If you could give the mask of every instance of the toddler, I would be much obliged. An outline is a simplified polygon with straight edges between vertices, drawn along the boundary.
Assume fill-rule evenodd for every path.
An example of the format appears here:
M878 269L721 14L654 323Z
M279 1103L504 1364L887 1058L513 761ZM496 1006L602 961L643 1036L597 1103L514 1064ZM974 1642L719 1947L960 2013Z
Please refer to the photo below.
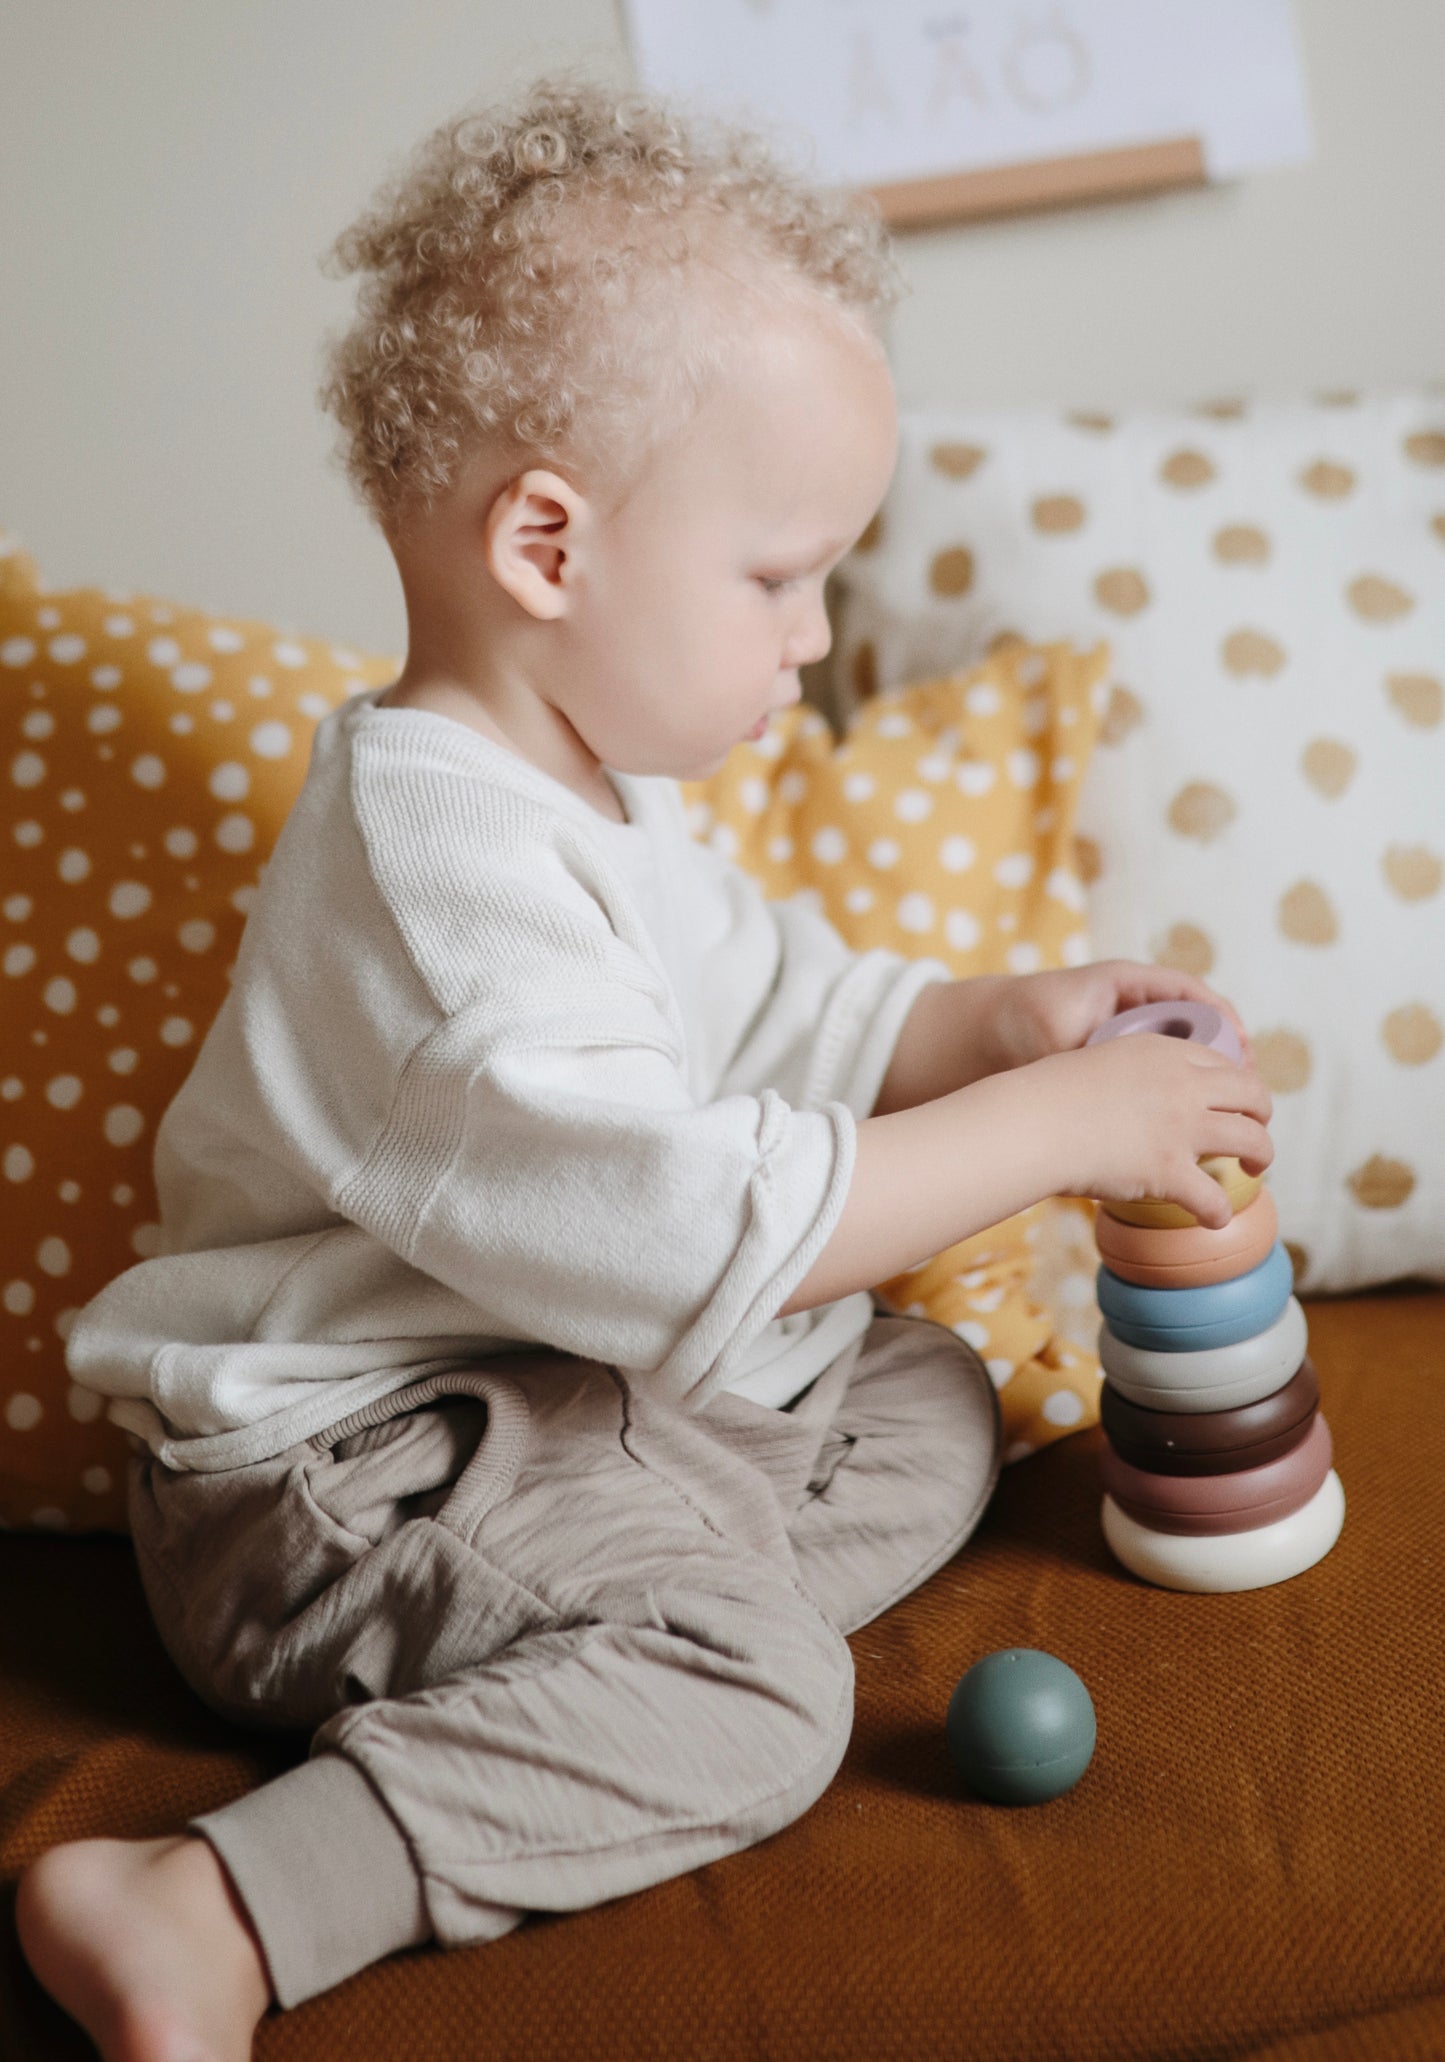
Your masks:
M897 419L879 327L899 284L875 214L776 163L759 137L563 76L443 128L336 248L364 281L356 323L333 348L325 397L343 425L348 468L396 556L409 623L403 671L320 722L305 784L266 868L224 1004L155 1141L163 1249L113 1281L74 1322L68 1365L130 1436L129 1514L147 1600L174 1663L210 1708L245 1725L308 1731L306 1761L167 1839L66 1842L25 1873L17 1923L34 1974L114 2062L234 2062L268 2006L290 2007L410 1944L491 1941L531 1912L583 1909L732 1853L789 1825L829 1784L850 1738L851 1633L917 1586L972 1534L999 1471L998 1402L979 1357L947 1328L875 1306L869 1287L1053 1192L1172 1198L1217 1227L1230 1209L1199 1155L1269 1164L1269 1098L1252 1066L1164 1036L1083 1045L1112 1012L1152 999L1221 999L1189 976L1121 961L1032 976L954 980L940 961L850 949L804 899L769 904L742 871L690 836L676 782L705 776L800 694L798 669L828 650L823 581L878 508L894 465Z

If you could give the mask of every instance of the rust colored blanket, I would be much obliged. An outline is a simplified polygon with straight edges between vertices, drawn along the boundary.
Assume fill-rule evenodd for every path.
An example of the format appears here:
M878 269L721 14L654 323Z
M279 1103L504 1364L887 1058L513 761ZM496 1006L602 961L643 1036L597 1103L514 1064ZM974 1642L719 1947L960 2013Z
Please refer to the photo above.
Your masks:
M1341 1540L1319 1567L1277 1588L1216 1598L1151 1590L1116 1568L1098 1530L1098 1431L1067 1439L1006 1474L976 1539L917 1593L853 1638L858 1700L852 1748L835 1782L812 1812L770 1842L634 1898L525 1926L496 1944L447 1954L431 1946L390 1960L259 2029L257 2062L554 2062L1217 2062L1426 2062L1445 2055L1445 1698L1445 1292L1409 1288L1308 1305L1311 1345L1349 1507ZM28 1975L14 1939L13 1882L29 1859L63 1838L160 1834L304 1757L306 1740L247 1735L211 1716L177 1676L150 1628L126 1539L0 1538L0 2054L9 2062L69 2062L94 2052ZM1066 1658L1092 1689L1100 1732L1093 1765L1075 1791L1050 1805L1021 1811L974 1802L951 1774L942 1720L953 1683L980 1654L1007 1645L1039 1646Z

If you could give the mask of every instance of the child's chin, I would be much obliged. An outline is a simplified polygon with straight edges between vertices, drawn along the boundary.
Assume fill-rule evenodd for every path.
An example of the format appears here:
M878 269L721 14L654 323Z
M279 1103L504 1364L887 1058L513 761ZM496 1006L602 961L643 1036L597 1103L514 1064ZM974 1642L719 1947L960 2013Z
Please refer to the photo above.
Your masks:
M710 756L698 762L688 771L678 776L681 779L695 781L707 779L720 770L727 761L734 747L730 744L719 748Z

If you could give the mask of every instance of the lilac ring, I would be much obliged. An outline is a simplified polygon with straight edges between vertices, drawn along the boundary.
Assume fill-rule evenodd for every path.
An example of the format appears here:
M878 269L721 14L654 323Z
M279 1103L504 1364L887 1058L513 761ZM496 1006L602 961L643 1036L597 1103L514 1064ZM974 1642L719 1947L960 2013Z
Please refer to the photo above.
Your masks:
M1140 1032L1152 1032L1210 1046L1235 1063L1241 1063L1243 1055L1239 1038L1228 1018L1215 1005L1189 1000L1147 1003L1115 1015L1096 1028L1087 1041L1089 1045Z

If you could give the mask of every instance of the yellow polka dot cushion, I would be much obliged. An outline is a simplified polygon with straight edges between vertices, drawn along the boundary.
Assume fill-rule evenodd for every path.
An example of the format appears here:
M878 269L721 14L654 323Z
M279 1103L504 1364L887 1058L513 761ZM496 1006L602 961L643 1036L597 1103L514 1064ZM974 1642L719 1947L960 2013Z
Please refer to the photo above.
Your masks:
M756 877L771 897L806 895L856 949L879 945L943 960L957 976L1032 971L1081 963L1091 956L1083 919L1084 891L1074 863L1076 800L1105 710L1106 644L1084 654L1063 642L1044 649L1005 637L976 669L915 684L859 708L840 742L815 708L783 711L760 741L738 747L711 781L684 785L695 830ZM1052 1198L876 1287L890 1306L948 1324L980 1352L1000 1393L1007 1464L1097 1420L1099 1380L1092 1205Z
M836 717L888 685L972 662L1001 632L1111 644L1114 656L1105 726L1081 796L1078 825L1093 953L1157 961L1201 975L1240 1006L1275 1101L1271 1186L1302 1289L1344 1292L1411 1275L1445 1280L1445 387L1404 392L1209 402L1181 411L993 410L914 413L904 421L899 465L877 523L842 568L832 706Z
M394 676L395 666L311 640L145 598L43 590L31 560L0 536L0 694L4 725L0 985L0 1525L124 1531L124 1436L103 1417L104 1399L69 1382L62 1355L73 1312L113 1276L156 1249L153 1132L220 1004L258 873L303 780L314 723L350 691Z
M395 676L397 661L144 597L45 591L29 558L0 535L0 687L6 731L0 950L0 1526L124 1533L124 1436L103 1416L103 1399L69 1382L62 1355L73 1312L109 1279L158 1246L151 1158L156 1126L219 1007L259 872L304 777L314 723L349 694ZM968 676L927 684L865 712L840 748L815 710L788 710L758 745L741 745L713 781L688 790L695 832L725 846L774 893L811 892L858 946L881 942L942 957L961 972L1064 964L1086 957L1081 887L1069 864L1077 788L1103 713L1104 650L1085 657L1062 646L1042 653L1009 646ZM1098 1379L1085 1296L1058 1320L1033 1291L1042 1267L1087 1285L1089 1225L1063 1205L1037 1209L888 1286L895 1301L950 1322L984 1354L1003 1397L1014 1459L1096 1417Z

